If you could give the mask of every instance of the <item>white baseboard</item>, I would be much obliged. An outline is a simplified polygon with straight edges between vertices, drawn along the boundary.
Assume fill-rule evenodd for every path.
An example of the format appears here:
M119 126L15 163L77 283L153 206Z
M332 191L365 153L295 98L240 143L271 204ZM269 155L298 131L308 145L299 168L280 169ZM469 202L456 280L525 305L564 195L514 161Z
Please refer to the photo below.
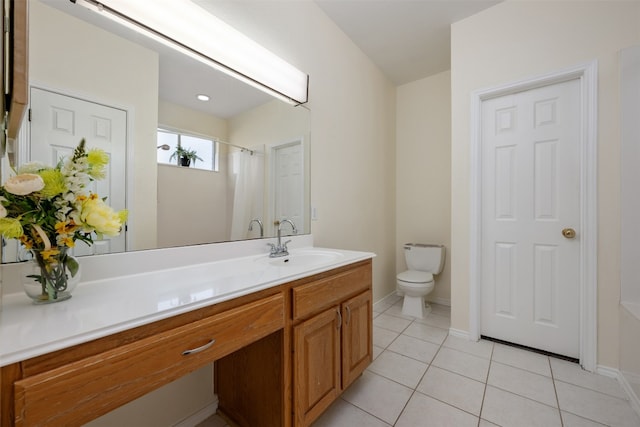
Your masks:
M468 331L465 331L453 328L449 328L449 335L467 340L470 340L470 336Z
M441 297L438 297L434 298L428 298L428 301L433 303L446 306L451 307L451 303L450 299L440 298Z
M628 396L632 407L636 413L640 416L640 397L636 393L630 383L640 384L640 375L632 373L624 372L618 372L617 378L622 387Z
M381 307L383 307L391 305L396 302L399 297L398 298L396 291L394 290L373 304L373 307L374 311L375 311ZM393 299L393 302L388 301Z
M640 375L631 373L624 372L624 373L617 369L599 365L595 368L598 374L616 379L623 389L628 397L633 410L640 416L640 399L631 385L631 382L640 384Z
M214 400L200 410L184 419L173 427L194 427L196 426L208 418L216 414L218 406L218 398L215 394Z
M620 373L621 372L617 369L601 365L597 365L596 368L595 372L601 375L613 378L619 379Z

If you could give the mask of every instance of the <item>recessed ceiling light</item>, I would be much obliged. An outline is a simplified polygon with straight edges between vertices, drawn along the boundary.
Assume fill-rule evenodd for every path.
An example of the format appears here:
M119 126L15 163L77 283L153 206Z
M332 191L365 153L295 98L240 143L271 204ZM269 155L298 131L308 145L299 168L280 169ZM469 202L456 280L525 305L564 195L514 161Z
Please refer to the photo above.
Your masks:
M210 97L207 95L203 94L199 94L196 96L198 100L202 101L206 101L205 102L210 100Z

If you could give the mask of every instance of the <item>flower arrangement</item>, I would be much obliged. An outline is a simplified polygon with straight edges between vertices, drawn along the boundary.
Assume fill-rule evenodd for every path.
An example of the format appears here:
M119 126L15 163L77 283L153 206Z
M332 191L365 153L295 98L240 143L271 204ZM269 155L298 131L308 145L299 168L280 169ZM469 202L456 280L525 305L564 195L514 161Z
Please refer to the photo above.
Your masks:
M39 163L30 163L23 166L0 187L0 234L6 238L19 239L26 249L32 252L40 268L41 274L30 276L42 285L42 299L57 299L57 293L66 290L68 275L74 276L78 269L77 261L67 254L67 250L74 247L78 239L89 245L93 244L94 234L99 239L105 236L117 236L126 220L127 210L115 212L104 200L90 190L89 182L105 178L105 167L108 163L108 155L100 149L86 149L86 141L82 139L71 158L63 159L53 168Z

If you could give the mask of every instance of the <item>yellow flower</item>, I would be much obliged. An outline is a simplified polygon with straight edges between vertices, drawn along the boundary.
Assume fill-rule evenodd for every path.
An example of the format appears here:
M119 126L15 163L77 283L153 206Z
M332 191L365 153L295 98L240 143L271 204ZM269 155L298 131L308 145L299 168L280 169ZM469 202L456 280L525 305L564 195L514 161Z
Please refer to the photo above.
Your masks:
M18 219L4 217L6 218L0 218L0 233L6 238L20 238L24 233L23 227Z
M128 218L128 210L126 209L119 211L117 214L120 220L121 224L124 224Z
M40 176L35 174L26 173L24 174L20 174L9 178L4 185L5 190L11 194L23 196L42 190L45 185L43 180Z
M109 157L107 153L100 149L94 148L89 150L87 154L87 161L89 165L89 175L96 179L101 179L105 178L105 167L109 161Z
M44 250L40 252L44 261L48 260L51 256L53 256L57 255L61 252L56 248L52 248L48 250Z
M117 236L120 232L122 226L121 215L115 212L112 208L105 204L103 200L98 197L93 197L96 195L90 195L92 196L82 203L82 209L80 215L80 220L88 226L94 229L96 233L111 236Z
M27 250L32 249L34 243L32 239L31 239L25 234L23 234L23 235L19 237L19 239L23 245Z
M78 227L73 220L67 220L65 221L56 223L54 227L57 233L60 234L66 234L74 232Z
M65 178L59 170L55 169L46 169L39 172L40 176L44 182L44 188L39 192L46 198L52 198L57 195L61 194L67 190L67 187L65 182Z
M62 244L70 248L72 248L75 246L75 242L72 237L66 237L62 239Z

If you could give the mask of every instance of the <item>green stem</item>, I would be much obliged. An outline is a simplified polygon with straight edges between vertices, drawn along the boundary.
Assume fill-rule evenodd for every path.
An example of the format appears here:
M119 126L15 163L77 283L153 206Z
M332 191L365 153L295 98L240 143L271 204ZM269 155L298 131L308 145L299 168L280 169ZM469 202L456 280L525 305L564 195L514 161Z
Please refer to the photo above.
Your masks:
M66 254L63 249L59 254L51 257L51 261L45 260L39 251L34 251L34 254L41 273L39 278L42 288L42 297L46 295L51 299L57 299L58 293L66 290L67 288L68 277L66 271L66 267L65 263L66 259Z

